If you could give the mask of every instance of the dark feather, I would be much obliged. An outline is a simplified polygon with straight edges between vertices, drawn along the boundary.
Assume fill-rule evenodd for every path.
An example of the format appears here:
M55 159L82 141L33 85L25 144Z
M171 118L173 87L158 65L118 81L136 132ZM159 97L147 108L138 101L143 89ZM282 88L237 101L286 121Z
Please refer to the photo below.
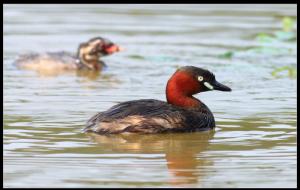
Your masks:
M190 132L194 131L207 130L215 127L214 117L210 111L203 103L201 107L194 109L187 109L175 106L162 101L150 99L146 99L142 100L138 100L125 102L115 105L105 112L101 112L92 117L88 122L84 131L90 131L102 134L127 132L142 133L152 133L175 132Z

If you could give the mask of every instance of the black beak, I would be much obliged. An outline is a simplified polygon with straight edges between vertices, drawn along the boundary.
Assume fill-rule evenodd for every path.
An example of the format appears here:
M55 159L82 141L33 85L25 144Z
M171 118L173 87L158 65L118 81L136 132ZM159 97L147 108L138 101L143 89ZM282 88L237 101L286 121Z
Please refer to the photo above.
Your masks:
M227 86L222 84L215 80L215 81L210 84L212 85L214 90L225 91L231 91L231 88L227 87Z

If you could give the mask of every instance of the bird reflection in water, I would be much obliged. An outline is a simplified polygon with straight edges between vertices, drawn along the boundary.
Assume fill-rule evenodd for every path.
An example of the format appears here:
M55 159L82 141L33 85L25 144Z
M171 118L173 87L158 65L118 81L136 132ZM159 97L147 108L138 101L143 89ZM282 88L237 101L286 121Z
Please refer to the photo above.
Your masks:
M92 70L78 70L77 69L76 74L79 77L83 77L89 80L96 80L101 76L101 72Z
M82 69L80 70L76 70L75 72L72 70L61 70L57 69L59 70L40 70L36 72L39 77L56 77L61 75L76 76L85 78L89 80L95 80L99 78L102 74L102 72L101 71L87 70Z
M205 173L201 171L201 167L214 164L211 161L201 157L201 153L208 149L209 141L213 138L215 131L211 131L192 133L183 133L161 134L149 134L145 135L139 134L126 134L110 135L106 136L93 133L86 133L91 139L93 141L97 143L106 149L109 149L115 153L152 154L165 154L168 169L172 177L168 183L175 186L197 184L201 183L201 177L205 175Z

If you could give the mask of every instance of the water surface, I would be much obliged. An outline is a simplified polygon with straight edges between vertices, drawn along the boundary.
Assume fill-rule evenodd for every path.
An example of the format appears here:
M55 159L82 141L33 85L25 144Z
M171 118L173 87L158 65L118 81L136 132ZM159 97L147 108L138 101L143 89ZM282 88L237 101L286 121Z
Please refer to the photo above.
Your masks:
M4 148L4 187L296 187L296 122L296 76L291 76L285 71L279 75L273 73L282 67L297 68L297 48L295 40L277 40L262 44L257 38L258 34L272 35L277 31L282 31L282 19L287 16L292 19L297 19L297 5L4 5L4 114L3 128ZM217 125L215 131L189 134L126 135L103 136L81 133L86 121L97 112L105 110L119 102L144 98L153 98L165 101L165 85L171 75L179 66L192 65L208 69L216 74L216 79L232 88L233 92L205 92L195 96L200 99L211 109L214 114ZM100 75L89 76L72 73L55 76L46 76L35 72L16 69L13 63L18 54L26 52L65 51L75 52L79 43L97 36L107 37L127 50L102 59L109 65ZM291 30L297 31L296 23Z

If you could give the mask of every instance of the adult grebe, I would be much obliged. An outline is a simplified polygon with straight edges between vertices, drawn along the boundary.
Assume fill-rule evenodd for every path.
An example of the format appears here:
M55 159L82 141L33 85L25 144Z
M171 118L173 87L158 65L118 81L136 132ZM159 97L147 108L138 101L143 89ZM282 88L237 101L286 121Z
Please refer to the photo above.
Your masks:
M186 66L178 69L168 81L166 89L167 102L151 99L146 99L129 101L118 104L103 112L98 113L89 120L84 130L86 132L94 132L100 134L134 133L153 133L176 132L190 132L208 130L215 128L215 122L213 114L205 104L192 95L210 90L231 91L230 88L216 81L215 76L210 71L192 66Z

